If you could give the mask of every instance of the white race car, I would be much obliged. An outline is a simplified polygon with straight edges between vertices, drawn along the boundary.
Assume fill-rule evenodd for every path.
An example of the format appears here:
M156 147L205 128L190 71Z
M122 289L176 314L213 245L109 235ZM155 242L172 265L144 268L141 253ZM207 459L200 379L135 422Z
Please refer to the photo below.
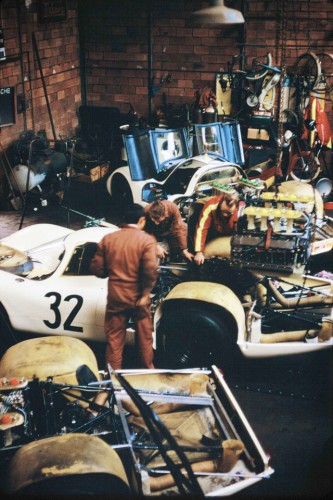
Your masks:
M239 123L237 121L222 123L214 123L194 126L198 155L190 156L193 148L192 138L186 128L174 129L163 129L147 130L123 136L126 151L127 163L113 171L107 180L106 185L116 207L121 207L132 202L146 205L157 199L168 199L178 204L185 219L187 206L193 201L193 197L204 196L211 194L212 182L230 183L232 179L246 177L242 167L244 160Z
M2 240L0 244L1 260L1 285L1 321L3 326L8 321L14 330L30 332L44 335L55 334L75 336L84 340L91 339L99 341L105 341L103 328L106 299L106 280L99 279L89 273L89 264L99 242L107 232L118 230L117 226L87 228L77 231L51 224L36 224L25 228Z
M332 285L331 280L302 275L307 254L305 250L308 239L297 231L293 237L282 236L274 242L275 252L260 247L259 235L252 241L248 234L243 241L236 234L232 243L229 238L214 240L207 247L207 266L194 269L186 263L168 263L160 266L159 280L152 294L152 310L155 328L155 345L160 363L176 367L210 366L209 361L224 368L238 345L243 355L250 357L262 357L309 352L332 346ZM99 279L89 273L89 265L97 244L107 232L119 230L116 226L84 228L76 231L51 224L36 224L25 228L0 241L0 313L2 344L6 342L5 336L15 335L15 331L41 335L66 335L86 340L105 341L103 327L107 288L107 279ZM262 259L270 258L270 263L259 264L260 269L253 269L252 258L257 248ZM239 261L240 267L234 267L231 261ZM231 245L233 258L229 261L230 255Z

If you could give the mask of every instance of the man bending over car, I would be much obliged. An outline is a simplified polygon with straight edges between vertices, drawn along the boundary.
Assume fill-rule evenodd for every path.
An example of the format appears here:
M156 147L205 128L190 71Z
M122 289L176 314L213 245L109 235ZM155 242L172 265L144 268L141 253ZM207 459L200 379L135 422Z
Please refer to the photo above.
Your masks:
M170 253L174 256L178 255L182 256L191 261L195 256L187 249L187 226L183 220L180 212L176 204L168 200L158 200L145 207L146 221L145 231L155 236L158 242L165 240L170 249ZM162 259L166 258L167 252L162 245L158 245L158 257Z
M114 370L122 368L122 360L128 321L131 317L135 324L135 336L137 353L142 368L154 368L153 361L153 328L150 310L150 293L157 280L157 246L155 238L143 231L146 221L143 207L135 203L124 213L124 223L120 230L106 235L99 243L94 257L90 265L91 272L102 279L108 277L108 290L104 329L108 343L106 349L106 368L109 362Z
M199 265L204 264L204 249L207 241L220 236L228 236L232 234L234 226L237 221L238 215L238 199L237 195L226 193L210 198L204 205L199 216L195 231L194 240L194 249L195 253L194 262Z

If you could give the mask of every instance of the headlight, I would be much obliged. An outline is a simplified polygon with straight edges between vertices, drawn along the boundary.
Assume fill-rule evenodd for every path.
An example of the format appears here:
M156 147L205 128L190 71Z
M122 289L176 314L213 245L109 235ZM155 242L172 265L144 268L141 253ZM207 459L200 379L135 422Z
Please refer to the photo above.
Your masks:
M167 199L167 194L161 185L160 185L156 183L148 183L143 187L142 192L142 199L144 202L151 203L156 200L161 199Z

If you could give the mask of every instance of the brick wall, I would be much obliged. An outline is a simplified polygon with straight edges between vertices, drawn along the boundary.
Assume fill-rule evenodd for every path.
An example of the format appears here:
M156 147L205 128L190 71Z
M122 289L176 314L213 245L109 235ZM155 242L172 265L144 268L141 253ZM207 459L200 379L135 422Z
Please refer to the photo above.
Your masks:
M83 38L86 58L86 84L85 103L91 105L117 107L123 112L128 112L130 102L141 117L165 102L176 105L193 103L195 91L205 86L215 87L215 74L225 70L233 55L244 54L244 68L249 69L253 58L272 52L273 64L281 65L281 20L284 13L286 42L285 63L290 68L300 54L310 49L316 53L327 51L333 53L332 25L333 21L333 2L325 0L280 0L276 3L269 0L225 1L226 5L240 9L244 3L246 25L212 28L194 27L189 21L190 13L208 4L205 0L98 0L67 0L67 20L39 23L37 11L37 0L1 0L1 23L4 33L7 60L0 62L0 75L1 87L14 86L17 94L24 94L29 108L21 114L16 108L16 125L1 128L0 140L4 147L25 129L45 129L50 139L53 135L41 77L32 43L32 34L35 34L57 138L61 132L70 137L75 134L78 123L77 112L81 102L79 60L78 7L83 10ZM149 4L151 4L151 61L148 49ZM332 121L332 103L327 99L326 109ZM148 94L149 83L153 86L154 96ZM153 66L149 73L149 62Z
M117 106L126 113L130 102L140 115L147 116L150 103L153 108L162 104L164 97L168 103L191 104L194 98L194 91L205 85L214 85L216 72L220 71L233 54L239 53L240 47L236 45L242 31L234 27L223 29L193 28L188 21L189 14L204 3L199 1L188 2L180 0L160 1L152 1L151 20L152 71L148 72L149 66L148 47L149 43L148 30L149 14L144 2L134 2L129 0L118 2L104 2L102 20L100 11L88 4L86 17L89 35L87 42L87 94L88 104ZM150 101L148 92L149 83L153 84L155 96ZM150 75L153 79L149 82Z
M151 0L151 24L152 68L149 74L148 39L149 2L134 0L80 0L80 7L85 13L83 35L86 51L87 92L86 103L91 105L119 107L125 113L131 103L140 115L147 116L150 105L153 110L164 102L178 104L193 104L195 91L206 85L215 87L215 72L225 71L233 55L244 53L244 67L249 69L253 58L271 52L276 65L281 64L281 15L285 17L286 39L285 63L290 68L300 54L310 49L316 53L327 51L333 52L332 26L333 20L333 2L325 0L263 1L248 0L244 3L246 24L232 27L207 28L195 27L189 22L189 15L209 2L198 0ZM36 130L45 129L51 139L53 134L40 73L32 43L32 33L35 34L56 134L74 135L77 127L77 110L81 102L79 70L79 42L77 22L77 0L67 0L67 18L63 21L39 23L36 0L1 0L1 23L4 33L7 60L0 62L0 86L14 86L17 94L24 94L29 106L25 113L16 113L16 125L1 128L0 140L4 146L26 128ZM155 96L148 96L149 76L153 77L152 84ZM243 1L225 2L235 8L242 8ZM330 101L326 101L326 109L332 118ZM21 54L21 60L14 58Z
M87 70L87 103L93 105L118 106L124 113L129 109L129 101L140 115L147 116L150 105L153 110L164 102L178 104L193 104L195 90L207 85L214 88L216 72L225 71L233 55L243 54L243 68L250 69L253 58L272 52L273 64L280 66L283 58L287 70L291 72L298 56L310 50L317 54L324 51L333 52L332 26L333 22L333 2L325 0L298 0L273 2L269 0L256 0L225 2L229 7L241 8L244 3L246 24L237 26L212 28L194 27L189 21L190 13L208 4L208 1L156 0L151 1L152 69L149 73L148 46L148 11L144 7L147 3L128 0L119 1L84 2L86 13L85 17L88 35L86 42ZM149 76L154 76L155 97L148 96ZM332 121L332 102L327 98L326 109ZM285 51L280 48L284 36Z
M25 111L20 112L15 97L15 110L16 124L9 126L1 127L0 140L4 147L17 138L22 131L32 129L36 132L40 130L45 130L49 138L53 140L53 133L50 116L52 116L54 132L57 139L61 133L70 136L74 135L77 125L77 109L81 102L81 94L78 49L77 0L67 0L67 12L65 20L41 22L38 16L38 8L36 0L1 0L1 24L4 34L4 42L6 53L6 60L0 62L0 87L14 86L16 96L24 96L28 107ZM39 57L50 108L49 113L38 62L37 52ZM33 34L36 41L37 51L33 46Z

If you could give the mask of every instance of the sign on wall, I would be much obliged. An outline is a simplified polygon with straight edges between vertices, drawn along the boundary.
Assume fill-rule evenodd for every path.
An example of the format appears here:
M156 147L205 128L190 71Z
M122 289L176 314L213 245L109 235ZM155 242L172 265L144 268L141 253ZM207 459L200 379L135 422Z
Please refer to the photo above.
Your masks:
M38 5L38 22L43 23L65 20L67 15L67 4L66 0L39 0Z
M11 125L15 124L15 119L14 96L14 87L1 87L0 90L0 127Z

